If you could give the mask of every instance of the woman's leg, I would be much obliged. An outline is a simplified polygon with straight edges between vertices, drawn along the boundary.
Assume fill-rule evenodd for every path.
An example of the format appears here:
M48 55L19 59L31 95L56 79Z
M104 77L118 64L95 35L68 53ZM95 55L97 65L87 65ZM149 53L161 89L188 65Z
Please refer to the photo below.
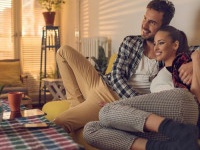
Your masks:
M81 102L85 100L87 97L89 93L92 88L99 84L100 78L99 74L87 59L77 51L71 47L66 45L65 45L58 50L56 57L59 69L63 82L64 85L67 92L67 95L69 95L75 99L77 99Z
M186 150L190 149L195 150L199 150L198 139L198 127L195 125L189 124L185 124L161 117L154 114L151 114L147 119L145 126L147 130L163 134L171 139L171 141L164 141L154 140L148 139L147 143L146 144L146 150ZM151 125L153 124L152 123L157 125L155 127ZM132 146L137 146L134 142ZM150 123L150 127L149 125Z
M173 140L163 141L147 139L138 137L137 136L135 132L127 132L125 131L112 128L103 126L100 121L96 121L90 122L85 125L83 135L85 140L91 145L97 148L107 150L113 149L118 150L130 150L128 149L135 150L189 150L187 149L197 150L199 149L197 140L198 138L198 129L197 127L193 125L180 123L158 116L154 114L151 114L147 119L145 125L146 129L150 131L156 132L164 134L175 140ZM152 126L153 123L156 126Z
M100 122L98 121L94 121L86 124L84 128L83 136L89 144L99 149L104 150L130 150L131 146L133 142L133 141L138 137L130 133L102 126ZM144 145L139 145L143 147L146 145L142 144Z
M173 90L165 91L157 93L153 93L134 97L132 98L120 100L106 105L101 109L99 115L99 119L104 126L108 126L110 127L128 131L135 132L139 131L140 132L144 132L144 126L146 119L149 115L153 113L166 118L170 118L176 121L187 123L196 124L198 119L198 107L196 102L193 96L189 91L182 89L175 89Z
M109 104L105 105L100 112L100 120L102 125L109 128L113 128L131 132L135 132L138 131L143 132L143 129L154 132L158 132L170 138L174 138L179 140L170 142L156 141L148 141L148 145L149 149L164 149L164 147L171 147L170 149L177 146L187 150L189 146L196 150L198 146L197 144L198 132L197 128L194 126L177 123L171 120L170 126L165 124L165 129L159 130L161 122L166 122L162 120L166 119L165 118L148 112L156 113L162 116L169 117L180 122L184 122L189 123L196 124L198 115L198 109L197 105L192 96L188 91L180 89L175 90L168 91L147 95L138 96L133 98L119 101ZM132 148L133 149L146 140L139 138L133 142ZM189 136L191 140L187 140ZM159 138L154 138L159 140ZM136 134L140 136L140 134ZM167 130L167 132L164 131Z

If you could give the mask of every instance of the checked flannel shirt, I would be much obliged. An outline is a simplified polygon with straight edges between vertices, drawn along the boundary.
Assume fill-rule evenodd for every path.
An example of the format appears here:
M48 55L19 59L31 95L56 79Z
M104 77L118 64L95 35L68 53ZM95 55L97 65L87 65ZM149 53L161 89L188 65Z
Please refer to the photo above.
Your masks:
M127 98L139 95L128 83L128 81L130 78L135 72L142 57L144 49L143 45L144 43L144 39L140 36L126 36L120 46L117 58L113 65L112 71L108 74L106 75L102 75L103 79L106 83L109 86L122 98ZM192 51L199 47L197 46L194 46L190 47L191 52ZM162 63L160 63L159 65L160 69L162 67Z
M144 49L143 47L144 39L140 36L126 36L120 46L117 59L113 65L113 67L112 71L108 74L103 76L104 81L122 98L127 98L139 95L129 84L128 86L128 81L130 78L135 72L142 57Z

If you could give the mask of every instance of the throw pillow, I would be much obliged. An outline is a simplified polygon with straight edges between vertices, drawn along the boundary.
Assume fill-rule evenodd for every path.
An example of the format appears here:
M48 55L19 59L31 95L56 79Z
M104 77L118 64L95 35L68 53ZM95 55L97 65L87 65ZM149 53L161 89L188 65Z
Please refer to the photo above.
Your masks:
M8 59L6 60L0 60L0 73L1 71L0 78L0 85L5 85L7 87L12 87L10 86L14 87L21 86L19 87L23 86L22 81L21 83L20 76L21 72L20 70L21 66L20 68L20 63L19 59L14 59L8 60Z

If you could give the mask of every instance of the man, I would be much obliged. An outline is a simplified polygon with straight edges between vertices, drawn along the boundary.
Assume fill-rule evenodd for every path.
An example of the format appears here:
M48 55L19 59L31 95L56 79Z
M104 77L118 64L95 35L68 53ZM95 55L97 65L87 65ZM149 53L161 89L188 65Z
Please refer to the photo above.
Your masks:
M153 49L154 46L153 41L155 34L161 26L164 26L169 24L174 15L175 10L174 6L171 2L162 0L152 0L147 6L147 10L144 16L144 19L142 23L142 27L141 36L127 36L120 46L118 56L114 64L112 72L109 74L101 77L91 64L78 52L69 46L64 46L59 49L57 53L57 61L62 79L68 95L77 101L79 104L72 108L71 108L60 115L55 119L55 123L64 127L64 128L68 133L83 127L88 122L98 120L98 114L101 107L98 103L105 103L112 102L121 98L127 98L142 94L149 93L149 87L152 79L157 73L159 69L159 63L155 59L155 55ZM184 78L185 82L190 82L190 76L186 78L185 76L189 74L182 73L182 78ZM181 70L185 70L184 66Z

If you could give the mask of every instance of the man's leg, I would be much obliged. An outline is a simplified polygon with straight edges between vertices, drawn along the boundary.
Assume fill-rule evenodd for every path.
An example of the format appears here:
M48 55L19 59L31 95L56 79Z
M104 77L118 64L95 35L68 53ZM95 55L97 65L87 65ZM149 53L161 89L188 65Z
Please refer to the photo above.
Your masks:
M108 88L106 84L105 85L100 78L99 84L100 83L98 87L93 88L90 92L86 100L78 105L72 108L71 108L60 115L56 117L55 121L54 122L59 125L63 127L68 133L73 132L73 131L83 127L87 122L92 121L98 120L98 117L99 111L101 108L102 107L98 104L103 101L104 101L108 103L119 99L119 97L113 91Z
M100 77L98 73L95 69L86 58L77 51L71 47L65 45L58 50L56 57L59 69L63 82L65 88L67 92L67 95L69 95L75 99L77 99L81 102L85 100L87 97L90 90L98 84L99 80Z

